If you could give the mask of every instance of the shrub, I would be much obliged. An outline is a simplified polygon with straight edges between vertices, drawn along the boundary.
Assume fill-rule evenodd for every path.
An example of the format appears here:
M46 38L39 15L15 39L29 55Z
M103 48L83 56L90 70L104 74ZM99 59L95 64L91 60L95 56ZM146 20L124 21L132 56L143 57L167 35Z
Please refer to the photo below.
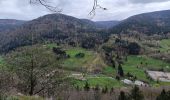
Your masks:
M129 54L136 55L140 54L141 49L140 45L134 42L132 44L131 42L128 46Z
M74 56L77 58L82 58L86 55L83 53L79 53Z

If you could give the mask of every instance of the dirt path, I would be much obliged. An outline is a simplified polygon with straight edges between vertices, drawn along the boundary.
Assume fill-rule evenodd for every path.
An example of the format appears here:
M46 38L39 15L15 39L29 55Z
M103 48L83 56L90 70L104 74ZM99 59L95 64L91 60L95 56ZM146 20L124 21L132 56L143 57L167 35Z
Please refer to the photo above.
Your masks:
M91 72L96 68L102 68L102 66L106 66L105 65L102 59L99 54L95 53L95 58L92 60L94 61L88 62L89 63L85 65L88 71Z

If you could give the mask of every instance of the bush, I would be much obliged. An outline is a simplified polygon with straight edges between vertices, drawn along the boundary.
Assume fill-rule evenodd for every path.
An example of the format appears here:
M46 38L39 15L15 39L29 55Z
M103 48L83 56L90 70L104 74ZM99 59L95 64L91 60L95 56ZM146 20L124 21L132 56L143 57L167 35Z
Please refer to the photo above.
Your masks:
M74 56L77 58L82 58L86 55L83 53L79 53Z
M128 46L129 54L134 55L139 55L141 50L141 49L140 45L134 42L132 44L131 42Z

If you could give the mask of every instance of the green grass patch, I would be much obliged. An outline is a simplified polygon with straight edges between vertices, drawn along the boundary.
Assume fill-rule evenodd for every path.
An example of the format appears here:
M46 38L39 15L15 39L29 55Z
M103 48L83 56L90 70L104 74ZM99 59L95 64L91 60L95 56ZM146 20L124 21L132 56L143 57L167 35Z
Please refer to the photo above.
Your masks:
M47 48L51 49L55 47L60 47L55 43L50 43L52 44L48 44L44 45L48 47Z
M144 70L151 69L158 70L162 68L166 69L165 70L167 69L166 66L170 66L170 64L163 61L147 57L148 56L128 56L128 58L127 63L126 61L123 65L123 69L125 73L129 73L128 72L132 74L133 75L134 75L139 79L145 81L150 81L146 78L146 74Z
M130 67L128 66L132 67L130 66L134 67L138 68L137 67L141 68L150 69L156 69L167 68L165 67L170 66L170 63L167 63L167 62L156 59L151 58L146 56L128 56L128 61L124 63L124 66Z
M165 52L170 51L170 39L164 39L160 41L160 47L161 45L160 51Z
M73 49L66 50L66 52L69 56L70 54L70 58L66 59L64 62L63 66L70 69L81 68L84 66L88 63L92 61L93 61L93 60L95 57L94 53L91 51L86 50L81 48L71 48ZM76 58L75 55L79 53L83 53L86 55L82 58Z
M89 86L96 87L94 86L98 85L103 88L106 87L110 88L115 87L121 87L122 85L122 83L121 82L114 79L107 78L101 77L99 78L90 78L86 81L91 85Z
M98 86L102 88L109 87L107 88L118 87L122 87L123 85L123 83L114 79L104 77L92 78L88 77L90 78L87 78L87 80L83 81L74 79L72 79L72 84L76 87L83 88L85 85L86 81L88 82L91 88L93 88L98 85Z
M145 73L143 69L141 69L131 66L123 66L123 69L126 75L128 72L134 76L138 77L136 78L143 81L148 81L148 80Z
M108 75L106 76L111 76L115 77L116 75L116 69L112 67L108 66L103 69L103 74Z

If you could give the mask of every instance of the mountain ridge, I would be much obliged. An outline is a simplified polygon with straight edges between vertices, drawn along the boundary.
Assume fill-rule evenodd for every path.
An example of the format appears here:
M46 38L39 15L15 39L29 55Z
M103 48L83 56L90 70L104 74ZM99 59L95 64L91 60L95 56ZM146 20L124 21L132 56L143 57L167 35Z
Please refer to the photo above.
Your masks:
M147 35L157 34L166 33L170 32L170 27L169 29L170 23L170 10L162 10L164 11L159 11L147 13L140 14L132 16L124 20L120 23L111 29L110 29L111 31L109 32L116 34L123 33L127 34L132 32L134 31L140 33L149 34Z

